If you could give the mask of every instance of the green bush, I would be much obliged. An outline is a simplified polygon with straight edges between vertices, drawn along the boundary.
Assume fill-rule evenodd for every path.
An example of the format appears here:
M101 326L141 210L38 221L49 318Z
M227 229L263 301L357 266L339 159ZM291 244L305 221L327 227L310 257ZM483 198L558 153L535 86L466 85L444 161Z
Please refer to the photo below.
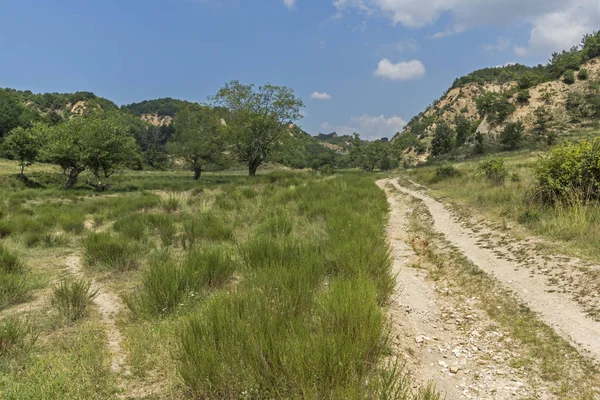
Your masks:
M484 95L476 99L476 103L479 114L483 117L487 117L491 124L496 125L500 124L505 121L507 117L511 115L515 111L515 107L509 103L503 94L501 93L486 92Z
M461 175L461 172L452 165L442 164L437 167L435 173L434 177L432 179L432 183L437 183L447 179L457 177Z
M521 145L524 139L524 133L525 129L523 124L520 122L513 122L507 124L501 132L499 136L499 141L502 146L505 150L514 150L518 149Z
M596 138L592 141L583 140L578 143L565 143L556 147L547 155L540 157L534 166L534 174L536 182L535 196L545 202L581 200L587 201L600 199L600 139Z
M62 278L53 290L52 304L56 307L62 316L71 321L77 320L87 315L94 299L98 294L98 290L94 290L90 281L82 279L72 279Z
M568 84L570 85L575 83L575 71L573 70L568 70L566 71L565 71L562 78L564 83Z
M484 176L486 180L493 184L498 186L503 185L505 181L509 174L505 164L504 160L497 158L489 158L479 164L478 171L477 173Z
M84 261L87 266L102 270L115 270L122 271L136 269L139 265L138 257L140 253L140 247L134 243L129 242L120 236L112 235L108 232L104 233L91 233L83 240L84 256Z
M520 89L516 96L516 100L520 103L528 103L531 96L530 91L527 89L522 89L521 91Z
M583 68L579 70L577 76L579 80L587 80L589 77L589 72L587 69Z

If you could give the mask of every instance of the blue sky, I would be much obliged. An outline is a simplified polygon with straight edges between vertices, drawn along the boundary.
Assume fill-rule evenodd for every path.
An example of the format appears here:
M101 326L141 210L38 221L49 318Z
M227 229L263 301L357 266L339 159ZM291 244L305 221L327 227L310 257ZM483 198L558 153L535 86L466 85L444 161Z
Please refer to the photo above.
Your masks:
M292 87L306 103L305 116L298 124L311 133L338 131L345 134L357 130L366 138L391 136L448 88L454 79L475 69L515 62L526 64L545 63L552 51L578 44L582 35L600 26L600 0L162 0L46 1L0 1L0 45L3 55L0 65L0 86L40 92L71 92L86 89L121 104L162 97L171 97L203 102L225 82L234 79L247 83L270 83Z

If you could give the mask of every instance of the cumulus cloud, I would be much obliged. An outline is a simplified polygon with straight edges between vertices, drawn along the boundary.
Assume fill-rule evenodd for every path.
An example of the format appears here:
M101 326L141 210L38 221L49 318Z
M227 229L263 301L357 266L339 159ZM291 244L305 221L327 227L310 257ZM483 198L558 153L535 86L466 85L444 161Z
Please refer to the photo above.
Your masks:
M334 131L341 135L350 135L355 132L360 133L361 138L371 140L379 139L385 137L392 138L397 132L401 132L407 123L404 119L396 115L387 118L383 115L375 116L364 114L362 116L356 117L352 117L349 124L345 125L332 125L326 122L321 125L321 129L326 132L330 132Z
M330 100L332 97L328 93L324 92L323 93L316 91L314 91L311 95L311 99L320 100Z
M374 71L374 75L378 77L394 80L406 80L419 78L423 76L426 71L425 67L421 61L415 59L407 62L392 63L389 59L385 58L379 62L377 69Z
M527 54L527 49L524 47L515 46L513 50L515 55L516 55L520 57L525 57Z
M296 0L283 0L284 5L289 9L291 10L295 8L296 2Z
M433 38L440 38L458 33L480 26L500 26L516 23L520 24L525 23L531 26L529 45L530 49L537 52L544 52L565 49L577 44L584 34L593 30L600 25L600 4L597 0L456 0L336 0L332 3L337 9L340 16L353 10L365 15L380 15L390 20L395 24L400 24L409 28L418 28L434 24L439 21L442 15L450 21L447 28L431 36Z

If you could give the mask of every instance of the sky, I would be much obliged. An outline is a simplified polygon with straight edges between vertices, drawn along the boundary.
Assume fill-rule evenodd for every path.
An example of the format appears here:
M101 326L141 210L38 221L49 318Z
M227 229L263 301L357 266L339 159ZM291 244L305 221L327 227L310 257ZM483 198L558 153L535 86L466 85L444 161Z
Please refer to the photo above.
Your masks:
M336 132L343 134L360 133L362 138L373 139L393 136L413 117L442 95L455 79L477 69L515 63L534 65L547 62L552 52L579 44L582 36L600 27L600 0L114 0L92 1L68 0L0 0L0 50L0 86L36 92L60 92L91 91L120 105L164 96L205 103L226 81L235 80L258 85L268 83L291 87L304 102L303 117L297 124L311 134Z

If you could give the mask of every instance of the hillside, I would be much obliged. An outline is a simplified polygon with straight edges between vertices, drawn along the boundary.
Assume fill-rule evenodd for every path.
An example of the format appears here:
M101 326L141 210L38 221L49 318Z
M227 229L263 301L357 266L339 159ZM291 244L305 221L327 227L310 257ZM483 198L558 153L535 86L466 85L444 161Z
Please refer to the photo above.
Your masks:
M156 126L170 125L175 115L180 108L191 103L187 101L169 98L160 98L162 99L148 100L137 103L132 103L123 107L128 110L133 114L139 117L144 121Z
M432 141L441 124L449 127L454 141L446 146L447 153L469 153L480 143L486 142L487 147L497 147L498 137L508 124L521 124L526 138L533 139L537 136L544 141L552 142L555 136L590 123L600 116L600 39L598 33L584 37L582 46L554 54L548 64L531 67L518 65L482 69L456 80L441 98L411 120L403 132L395 136L393 141L405 154L420 155L418 161L423 161L432 154Z

